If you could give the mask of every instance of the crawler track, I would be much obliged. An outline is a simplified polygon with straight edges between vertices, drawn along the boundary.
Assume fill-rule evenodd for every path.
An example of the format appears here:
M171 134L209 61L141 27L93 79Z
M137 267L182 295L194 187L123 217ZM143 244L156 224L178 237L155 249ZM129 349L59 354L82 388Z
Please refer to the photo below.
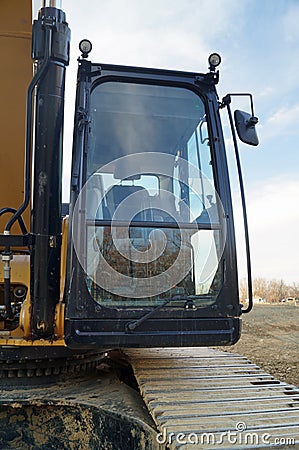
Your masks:
M170 449L181 449L185 450L223 448L229 449L268 448L272 445L276 448L299 448L299 388L281 382L265 372L244 357L207 348L182 348L180 349L143 349L126 351L131 363L142 395L160 433L157 437L161 443L166 442Z
M87 371L95 368L104 358L103 354L87 355L75 355L71 358L52 358L34 360L4 361L0 361L0 384L9 382L13 385L16 379L25 380L31 379L35 380L39 378L64 375Z

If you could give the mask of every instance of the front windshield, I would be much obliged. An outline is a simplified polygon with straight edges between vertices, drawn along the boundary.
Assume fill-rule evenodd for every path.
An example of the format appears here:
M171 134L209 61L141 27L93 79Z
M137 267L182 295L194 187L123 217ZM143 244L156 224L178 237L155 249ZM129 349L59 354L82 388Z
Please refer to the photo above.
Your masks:
M221 222L222 210L215 186L215 164L211 149L206 108L202 98L190 90L179 87L118 82L105 82L96 86L92 92L90 102L91 119L87 146L86 183L84 190L84 215L86 248L83 264L87 275L86 280L89 291L95 300L103 305L141 306L158 304L172 296L174 304L180 297L191 298L196 307L206 306L215 302L222 284L221 259L225 236Z

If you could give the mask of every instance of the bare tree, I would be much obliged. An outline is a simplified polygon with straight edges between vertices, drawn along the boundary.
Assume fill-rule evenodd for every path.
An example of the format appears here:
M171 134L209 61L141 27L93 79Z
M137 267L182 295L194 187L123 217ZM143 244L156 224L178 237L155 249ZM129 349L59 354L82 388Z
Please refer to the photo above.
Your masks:
M259 277L259 278L254 279L253 284L253 293L254 297L259 297L267 299L269 288L269 283L266 279L262 278Z
M288 288L284 282L283 280L274 280L276 279L269 281L269 296L271 301L274 302L280 302L280 301L288 296Z
M268 280L262 277L258 277L253 280L253 298L265 298L267 302L272 302L276 303L281 302L282 299L291 298L299 298L299 283L294 283L290 285L286 284L282 279L278 280L276 279ZM240 280L239 289L240 301L243 301L248 298L247 287L247 280L244 278Z
M288 292L289 297L299 298L299 283L293 283L289 288L289 294Z

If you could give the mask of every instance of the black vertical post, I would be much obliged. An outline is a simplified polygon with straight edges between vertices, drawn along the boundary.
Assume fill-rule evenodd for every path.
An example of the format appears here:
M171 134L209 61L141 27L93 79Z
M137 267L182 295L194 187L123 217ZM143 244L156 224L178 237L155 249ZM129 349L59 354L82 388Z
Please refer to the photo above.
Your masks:
M38 82L36 89L35 110L35 130L33 164L33 193L31 217L31 233L35 236L31 254L31 277L32 327L33 337L51 337L54 333L54 322L55 306L59 300L60 292L60 261L61 239L61 201L62 173L62 149L65 81L65 69L69 62L69 53L70 31L67 25L64 12L54 7L45 7L40 10L38 18L33 25L33 38L32 49L33 59L37 60L38 67L48 65L42 77Z

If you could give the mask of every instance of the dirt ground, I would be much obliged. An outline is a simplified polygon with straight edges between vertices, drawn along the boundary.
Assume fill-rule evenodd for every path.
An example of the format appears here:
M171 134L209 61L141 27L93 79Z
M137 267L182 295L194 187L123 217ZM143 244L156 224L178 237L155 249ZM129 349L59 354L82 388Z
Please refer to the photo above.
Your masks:
M280 380L285 381L299 387L299 307L294 305L284 304L256 304L251 313L243 315L243 329L242 336L239 342L233 346L222 348L222 350L234 352L245 356L260 367Z

